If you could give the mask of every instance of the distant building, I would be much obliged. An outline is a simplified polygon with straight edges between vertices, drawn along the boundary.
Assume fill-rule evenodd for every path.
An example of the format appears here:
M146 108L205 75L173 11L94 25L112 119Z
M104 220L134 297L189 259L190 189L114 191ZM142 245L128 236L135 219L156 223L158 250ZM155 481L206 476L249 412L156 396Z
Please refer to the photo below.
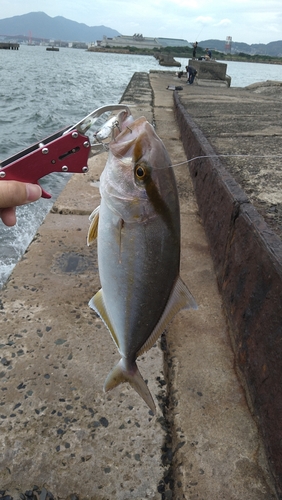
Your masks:
M143 49L149 49L162 48L156 38L143 37L142 35L136 34L132 36L121 35L111 38L103 37L101 44L102 47L107 47L105 46L124 48L129 46L138 48Z
M68 42L68 47L70 48L87 49L88 49L88 44L87 44L83 42L79 42L76 41L72 42Z
M186 40L181 39L159 38L145 37L141 34L135 34L132 36L120 35L112 38L108 38L104 36L101 42L101 47L115 47L124 48L129 46L134 47L141 49L160 49L169 46L185 46L192 47Z
M101 47L102 45L102 40L97 40L94 42L90 42L92 43L88 44L88 48L93 47Z
M171 47L187 47L192 48L192 44L187 41L188 40L181 39L163 38L157 38L158 42L164 47L170 46Z

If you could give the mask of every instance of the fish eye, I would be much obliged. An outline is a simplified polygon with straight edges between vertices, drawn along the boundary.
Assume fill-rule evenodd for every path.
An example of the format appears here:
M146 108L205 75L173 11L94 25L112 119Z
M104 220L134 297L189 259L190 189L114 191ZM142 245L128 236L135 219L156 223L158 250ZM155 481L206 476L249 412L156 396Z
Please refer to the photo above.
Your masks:
M140 164L137 164L135 168L135 174L138 180L144 180L147 176L147 169L144 165Z

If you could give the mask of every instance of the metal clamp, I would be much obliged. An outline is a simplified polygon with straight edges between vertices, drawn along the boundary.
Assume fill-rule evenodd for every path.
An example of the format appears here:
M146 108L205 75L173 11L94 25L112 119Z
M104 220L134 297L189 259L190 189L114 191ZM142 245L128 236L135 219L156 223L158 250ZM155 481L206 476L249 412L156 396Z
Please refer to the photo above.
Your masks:
M39 179L54 172L86 173L88 169L87 163L89 158L102 152L107 151L109 142L104 142L110 137L111 141L115 129L119 127L119 120L117 115L111 118L93 134L93 143L85 134L101 115L108 112L118 111L119 112L123 111L129 116L132 114L127 106L120 104L101 106L88 115L75 125L63 129L5 160L0 163L0 180L14 180L25 182L38 183ZM42 189L42 197L51 198L50 194Z
M108 150L108 145L110 141L106 142L109 137L112 138L112 134L115 128L119 128L119 122L117 116L113 116L105 122L98 130L94 132L93 137L93 142L90 143L90 147L89 158L102 153ZM65 134L75 129L79 131L80 133L85 134L102 115L106 113L113 112L119 112L124 111L128 116L132 115L129 107L125 105L121 104L114 104L112 105L108 105L98 108L92 112L72 127L64 132Z

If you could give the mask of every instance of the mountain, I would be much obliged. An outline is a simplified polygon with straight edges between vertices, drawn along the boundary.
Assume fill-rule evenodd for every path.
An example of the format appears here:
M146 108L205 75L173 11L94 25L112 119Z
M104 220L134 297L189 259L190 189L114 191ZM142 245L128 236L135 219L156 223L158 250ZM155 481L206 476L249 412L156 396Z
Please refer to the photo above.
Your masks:
M42 12L33 12L26 14L9 18L0 19L0 38L17 39L30 38L40 40L44 39L49 40L51 39L64 41L91 42L102 40L104 35L110 38L121 34L117 31L105 26L89 26L85 24L66 19L65 17L59 16L53 18ZM232 53L242 53L253 55L264 55L276 57L282 57L282 40L265 44L253 44L249 45L245 43L232 41ZM203 48L209 47L220 52L225 52L225 40L218 40L210 39L199 42L199 46Z
M21 36L43 39L51 39L67 41L90 42L103 39L104 34L109 38L120 35L119 31L103 26L94 26L90 27L85 24L76 22L59 16L53 18L42 12L31 12L31 13L4 19L0 19L0 36L6 35L12 38L18 38Z
M238 42L232 41L231 45L232 53L243 53L251 55L264 55L276 57L282 57L282 40L279 41L271 42L267 44L252 44L250 45L242 42ZM199 42L199 46L203 48L209 47L220 52L226 52L225 46L226 42L221 40L210 39Z

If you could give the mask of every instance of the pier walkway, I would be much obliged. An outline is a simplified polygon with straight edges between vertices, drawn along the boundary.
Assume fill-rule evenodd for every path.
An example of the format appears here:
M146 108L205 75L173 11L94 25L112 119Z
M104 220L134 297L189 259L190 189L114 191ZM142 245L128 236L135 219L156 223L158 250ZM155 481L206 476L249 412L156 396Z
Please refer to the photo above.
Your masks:
M186 164L181 162L190 157L214 155L214 151L195 122L202 128L213 145L232 120L232 103L230 99L228 124L213 119L211 109L227 109L221 90L211 89L183 85L182 95L168 90L166 86L180 84L170 72L135 73L121 101L132 106L133 116L145 115L165 143L175 168L179 190L182 228L181 275L198 303L198 311L182 311L176 316L162 340L137 362L158 405L157 415L153 417L139 396L126 384L105 395L102 390L104 379L119 357L110 336L100 320L88 306L88 301L99 288L96 248L86 246L88 216L99 203L98 180L106 159L106 154L91 160L88 175L73 175L1 293L1 344L0 447L1 451L0 488L18 500L25 491L43 492L44 500L48 491L59 499L120 500L144 499L163 500L268 500L280 498L279 468L276 461L282 444L279 440L275 456L272 437L264 434L261 425L265 416L260 407L272 411L266 395L248 384L248 372L254 374L252 364L243 362L252 345L237 335L238 322L227 307L232 301L232 279L227 280L227 271L231 263L226 250L239 242L231 256L241 262L240 244L245 245L242 252L248 254L247 240L237 240L238 232L226 222L228 217L243 224L240 209L251 209L245 195L218 163L210 165L204 160L190 162L192 177ZM263 367L260 360L255 360L263 373L268 391L272 391L267 382L272 368L268 359ZM244 94L232 88L233 105L244 104ZM277 257L280 239L269 230ZM248 151L254 137L245 135L244 151ZM220 266L223 247L225 273ZM254 405L255 394L264 400ZM234 204L232 188L239 198ZM276 259L275 264L278 275L280 262ZM192 118L184 115L192 108ZM234 218L230 205L237 208ZM244 262L245 279L249 268ZM279 281L276 277L276 290L279 294ZM273 293L270 284L265 294ZM261 134L261 144L268 140ZM249 308L241 313L248 317ZM268 231L259 218L263 231ZM241 325L247 336L246 325ZM240 351L240 341L245 343ZM217 152L225 150L221 145Z

